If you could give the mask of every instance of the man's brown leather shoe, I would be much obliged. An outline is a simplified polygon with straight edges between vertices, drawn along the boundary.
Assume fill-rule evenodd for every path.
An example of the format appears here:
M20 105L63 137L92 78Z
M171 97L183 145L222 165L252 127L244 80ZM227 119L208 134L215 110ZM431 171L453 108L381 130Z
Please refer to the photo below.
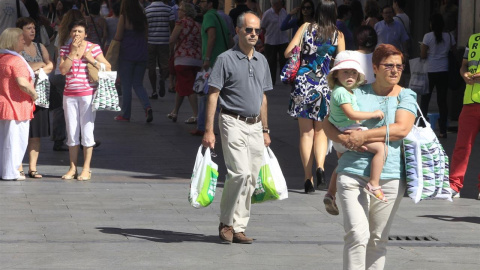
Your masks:
M233 240L233 228L234 227L225 225L222 223L220 223L219 228L219 237L223 240L231 243Z
M249 244L253 243L253 238L250 238L246 236L244 232L239 232L241 233L234 233L233 236L233 243Z

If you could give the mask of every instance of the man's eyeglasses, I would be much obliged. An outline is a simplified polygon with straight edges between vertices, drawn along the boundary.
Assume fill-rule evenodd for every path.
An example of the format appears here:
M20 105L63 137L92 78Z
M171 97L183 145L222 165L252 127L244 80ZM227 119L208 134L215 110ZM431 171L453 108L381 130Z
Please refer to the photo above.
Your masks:
M302 10L310 10L313 8L310 6L306 6L302 7Z
M397 71L404 71L402 70L406 67L405 66L404 64L379 64L382 65L386 68L385 69L390 71L393 70L394 67L396 67Z
M254 31L256 36L257 34L257 36L260 35L261 31L261 29L257 28L259 29L249 28L245 28L245 32L248 34L252 34Z

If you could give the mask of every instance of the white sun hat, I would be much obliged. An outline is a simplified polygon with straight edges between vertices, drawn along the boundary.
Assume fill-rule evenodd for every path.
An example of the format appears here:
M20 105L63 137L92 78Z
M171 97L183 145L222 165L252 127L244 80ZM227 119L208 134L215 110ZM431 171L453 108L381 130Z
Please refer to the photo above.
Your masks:
M344 69L355 69L359 74L359 81L358 79L359 84L362 84L365 80L365 74L362 68L358 58L358 54L354 51L343 51L339 53L338 53L336 57L334 62L334 66L330 71L328 75L329 79L329 81L333 79L334 78L330 78L333 76L334 71Z

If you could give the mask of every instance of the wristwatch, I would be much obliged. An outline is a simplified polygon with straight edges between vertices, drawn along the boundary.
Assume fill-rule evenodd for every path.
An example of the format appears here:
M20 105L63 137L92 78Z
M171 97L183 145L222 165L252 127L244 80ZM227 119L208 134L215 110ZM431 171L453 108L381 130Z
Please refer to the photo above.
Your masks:
M271 131L267 128L264 128L263 127L262 132L265 133L269 134L270 132Z

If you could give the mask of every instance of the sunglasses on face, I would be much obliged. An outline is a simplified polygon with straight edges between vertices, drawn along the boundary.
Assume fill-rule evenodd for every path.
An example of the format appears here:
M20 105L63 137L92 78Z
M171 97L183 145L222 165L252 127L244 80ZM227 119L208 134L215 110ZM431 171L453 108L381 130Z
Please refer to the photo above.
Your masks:
M261 31L261 29L247 28L245 28L245 32L248 34L252 34L254 31L256 36L257 34L257 36L260 35Z
M405 67L405 65L403 64L379 64L385 67L385 69L390 71L393 70L394 66L397 70L398 71L402 71Z

